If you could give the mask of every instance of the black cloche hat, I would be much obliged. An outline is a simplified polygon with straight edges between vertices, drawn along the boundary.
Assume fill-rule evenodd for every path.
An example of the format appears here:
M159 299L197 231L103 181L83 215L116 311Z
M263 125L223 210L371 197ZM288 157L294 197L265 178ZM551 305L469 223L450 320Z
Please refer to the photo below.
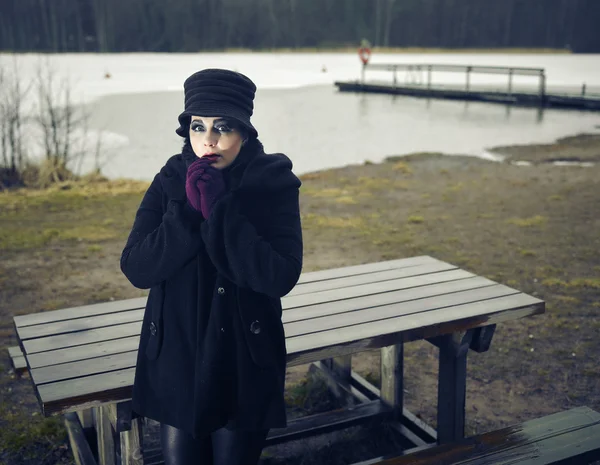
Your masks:
M188 134L191 116L220 117L233 118L246 127L250 134L257 138L258 133L250 121L254 107L253 102L257 86L246 76L234 71L223 69L204 69L193 74L184 81L185 108L178 118L180 126L175 132L183 138Z

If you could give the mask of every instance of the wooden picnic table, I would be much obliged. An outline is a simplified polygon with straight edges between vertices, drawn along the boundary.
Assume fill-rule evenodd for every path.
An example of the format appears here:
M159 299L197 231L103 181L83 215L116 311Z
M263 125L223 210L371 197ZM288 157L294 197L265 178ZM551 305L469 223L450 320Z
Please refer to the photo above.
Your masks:
M410 447L449 443L464 437L467 354L469 348L482 353L489 348L496 324L545 312L545 303L541 300L428 255L409 258L303 273L296 287L282 299L288 366L312 363L311 368L328 382L334 391L349 402L349 408L290 421L287 428L271 430L267 445L354 425L373 418L385 419L394 425ZM98 438L98 461L101 465L114 463L143 464L140 419L132 416L130 400L140 333L146 297L142 297L14 317L15 329L44 416L66 414L72 423L76 411L84 428L93 427ZM425 424L403 407L403 343L424 339L439 347L438 426L437 431ZM381 389L376 388L351 369L351 355L368 349L381 349Z

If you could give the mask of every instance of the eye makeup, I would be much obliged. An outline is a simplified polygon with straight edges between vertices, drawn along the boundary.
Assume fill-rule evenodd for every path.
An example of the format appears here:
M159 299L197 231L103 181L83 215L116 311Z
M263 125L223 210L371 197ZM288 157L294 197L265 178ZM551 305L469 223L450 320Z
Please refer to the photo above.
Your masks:
M221 134L225 134L233 132L235 130L235 126L227 119L218 119L213 122L212 129ZM191 130L195 132L205 132L206 128L204 124L201 120L192 120L190 124Z

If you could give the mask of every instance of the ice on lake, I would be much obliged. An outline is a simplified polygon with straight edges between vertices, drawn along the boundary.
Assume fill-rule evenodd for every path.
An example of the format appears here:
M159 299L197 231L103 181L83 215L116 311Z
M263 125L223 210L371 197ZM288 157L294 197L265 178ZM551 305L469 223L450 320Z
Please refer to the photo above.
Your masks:
M183 101L182 85L186 77L199 69L214 67L234 69L249 75L258 86L253 120L267 151L287 153L293 161L297 173L372 161L377 163L387 156L421 152L436 152L471 155L489 159L487 148L502 145L552 142L557 138L582 132L596 132L600 119L598 113L511 107L495 104L460 102L338 92L332 84L338 80L354 80L360 77L360 63L356 54L338 53L229 53L169 54L140 53L136 54L108 54L18 55L19 77L25 82L35 76L41 60L47 60L59 75L69 77L75 101L89 103L92 111L92 131L102 132L102 143L105 150L102 170L107 176L151 179L170 155L178 152L182 141L174 132ZM538 54L470 54L374 54L372 61L382 63L441 63L508 66L542 67L546 69L548 86L578 88L585 81L589 89L600 84L600 55ZM434 78L445 84L457 84L464 80L464 75L447 73ZM472 84L500 83L504 80L490 75L472 77ZM12 55L0 54L0 65L10 69L14 61ZM521 83L515 77L515 85L535 85L535 79L525 77ZM84 171L94 164L91 156L83 164ZM374 73L379 80L382 73Z

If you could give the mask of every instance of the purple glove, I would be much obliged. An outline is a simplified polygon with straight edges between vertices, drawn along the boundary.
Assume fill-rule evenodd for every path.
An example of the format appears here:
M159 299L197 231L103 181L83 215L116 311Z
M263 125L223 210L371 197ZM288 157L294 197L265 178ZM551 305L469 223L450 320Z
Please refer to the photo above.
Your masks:
M200 211L205 219L209 217L213 207L219 199L225 192L225 183L221 171L211 165L217 160L217 156L203 156L191 164L188 169L186 179L186 193L190 204L195 210Z
M226 189L224 179L221 171L209 165L201 175L197 185L200 191L201 196L200 201L202 214L206 220L208 219L216 203L224 194Z
M199 187L200 178L204 173L207 167L216 161L217 156L204 156L197 159L192 163L190 165L187 170L185 187L187 198L189 203L196 211L201 212L201 195Z

